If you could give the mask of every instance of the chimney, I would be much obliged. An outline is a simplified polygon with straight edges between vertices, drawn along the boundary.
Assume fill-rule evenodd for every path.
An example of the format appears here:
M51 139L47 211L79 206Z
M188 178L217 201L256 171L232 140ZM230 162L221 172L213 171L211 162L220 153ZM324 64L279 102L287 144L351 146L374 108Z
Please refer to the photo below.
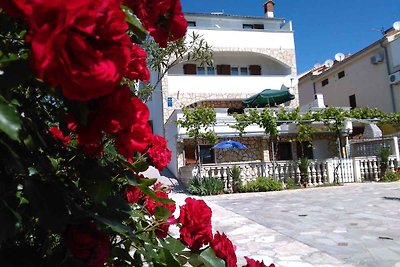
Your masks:
M264 9L265 17L269 18L273 18L274 16L274 8L275 4L273 0L270 0L264 3Z

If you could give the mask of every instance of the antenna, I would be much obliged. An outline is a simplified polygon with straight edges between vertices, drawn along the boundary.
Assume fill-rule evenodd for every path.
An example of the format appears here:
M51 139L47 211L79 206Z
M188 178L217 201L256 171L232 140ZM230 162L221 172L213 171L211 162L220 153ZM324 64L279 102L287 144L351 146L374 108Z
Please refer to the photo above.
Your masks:
M313 69L316 69L320 67L322 65L319 63L317 63L313 65Z
M393 23L393 27L396 31L400 30L400 21L397 21Z
M342 53L337 53L335 56L335 60L337 60L339 62L343 61L345 59L345 55Z
M332 67L334 63L333 60L329 59L325 61L324 64L327 68L328 68Z
M298 83L298 77L295 75L291 74L287 76L286 76L283 85L284 83L284 86L288 88L292 88L296 86Z

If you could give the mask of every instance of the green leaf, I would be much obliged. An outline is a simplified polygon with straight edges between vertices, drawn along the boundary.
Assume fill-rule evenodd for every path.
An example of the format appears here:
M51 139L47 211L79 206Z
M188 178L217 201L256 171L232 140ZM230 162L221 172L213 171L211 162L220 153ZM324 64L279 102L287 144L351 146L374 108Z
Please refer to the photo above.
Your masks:
M1 131L8 135L11 139L16 140L18 140L18 132L20 131L21 127L21 121L19 117L15 107L8 105L4 103L0 103L0 131Z
M146 195L149 196L157 202L159 202L165 204L175 204L175 201L171 200L173 199L165 198L160 198L156 196L155 192L147 187L142 185L138 185L137 187Z
M200 253L199 259L208 267L225 267L225 261L221 259L216 256L214 251L210 247Z
M130 25L131 26L130 28L133 32L134 35L141 41L145 40L146 36L148 35L148 31L144 28L140 21L133 13L131 9L126 6L123 6L122 4L121 8L124 12L126 16L126 20Z
M101 180L97 181L88 188L88 192L90 195L93 201L97 203L104 201L110 195L112 188L112 184L110 180Z
M128 250L123 249L118 247L112 247L110 252L111 256L111 258L117 257L118 259L126 261L132 263L133 261L133 260L128 251Z
M169 250L174 253L178 253L183 251L186 247L180 240L170 237L168 237L160 241L161 245L165 248Z
M157 219L161 219L166 221L171 215L171 214L170 210L164 207L159 206L155 208L155 216Z
M124 236L129 236L133 237L134 236L131 229L127 226L124 225L117 221L108 219L100 216L95 216L96 220L97 220L102 223L111 228L111 230Z

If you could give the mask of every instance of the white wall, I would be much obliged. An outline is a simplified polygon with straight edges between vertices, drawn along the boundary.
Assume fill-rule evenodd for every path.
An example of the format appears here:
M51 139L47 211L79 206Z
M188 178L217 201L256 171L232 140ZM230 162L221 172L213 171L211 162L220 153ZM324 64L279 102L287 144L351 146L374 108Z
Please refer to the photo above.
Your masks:
M294 41L294 37L293 32L272 32L264 30L257 31L255 30L248 31L226 30L222 29L218 30L211 30L195 29L196 33L201 34L211 47L219 47L223 48L230 47L253 48L265 48L288 49L295 49ZM189 32L194 30L189 28L188 33L192 34Z
M388 44L388 51L390 58L391 72L393 72L400 69L400 36L396 39L395 39Z
M335 67L318 76L314 76L312 79L308 76L300 80L299 86L300 102L301 106L313 100L313 84L315 81L316 93L323 94L325 105L342 107L350 105L349 100L349 96L355 94L357 107L365 106L378 108L385 112L393 112L389 81L388 80L387 69L385 61L375 65L370 63L370 58L377 53L384 53L383 48L377 47L361 57L350 60L341 66ZM345 77L338 79L338 72L345 70ZM320 83L327 78L329 79L329 84L324 86Z
M152 95L151 100L146 103L150 111L150 120L152 120L153 128L153 133L157 134L161 136L164 136L164 129L163 124L164 126L163 115L163 109L162 98L161 85L158 85ZM152 72L151 75L151 83L155 85L156 79L156 73Z
M165 128L165 137L167 141L167 147L172 151L171 160L167 167L175 177L178 177L178 164L177 143L177 130L176 119L177 121L176 113L174 113L171 117Z
M196 21L196 28L200 28L219 29L217 28L226 29L243 29L243 24L264 24L264 28L270 30L281 30L282 28L286 30L292 30L288 26L284 27L284 19L265 19L264 17L254 18L249 18L229 16L215 16L217 17L209 16L200 16L185 14L186 19L189 21Z
M204 93L226 93L246 95L258 93L265 89L280 89L285 79L286 75L274 76L239 76L217 75L211 76L189 75L170 75L168 78L168 90L170 95L177 94L178 91L186 93L195 93L199 94Z

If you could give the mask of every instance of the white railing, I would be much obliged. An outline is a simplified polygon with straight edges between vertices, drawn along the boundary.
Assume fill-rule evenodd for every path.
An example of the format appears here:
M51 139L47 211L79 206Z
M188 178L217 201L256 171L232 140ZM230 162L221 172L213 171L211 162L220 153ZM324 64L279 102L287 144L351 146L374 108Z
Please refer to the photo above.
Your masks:
M322 161L318 160L311 160L308 169L308 186L316 186L331 183L350 183L366 181L378 181L381 174L380 165L380 160L376 157L365 157L363 158L341 159L335 158ZM223 180L225 185L225 191L232 192L233 181L230 172L234 166L240 168L240 178L243 183L254 180L258 177L271 177L287 183L288 179L292 179L299 185L301 177L297 161L278 161L273 164L272 162L265 163L259 162L248 162L209 164L202 165L200 170L201 174L200 177L207 177L211 176ZM398 163L395 157L389 157L388 170L393 171L398 167ZM194 168L191 173L192 177L197 175L197 168Z

